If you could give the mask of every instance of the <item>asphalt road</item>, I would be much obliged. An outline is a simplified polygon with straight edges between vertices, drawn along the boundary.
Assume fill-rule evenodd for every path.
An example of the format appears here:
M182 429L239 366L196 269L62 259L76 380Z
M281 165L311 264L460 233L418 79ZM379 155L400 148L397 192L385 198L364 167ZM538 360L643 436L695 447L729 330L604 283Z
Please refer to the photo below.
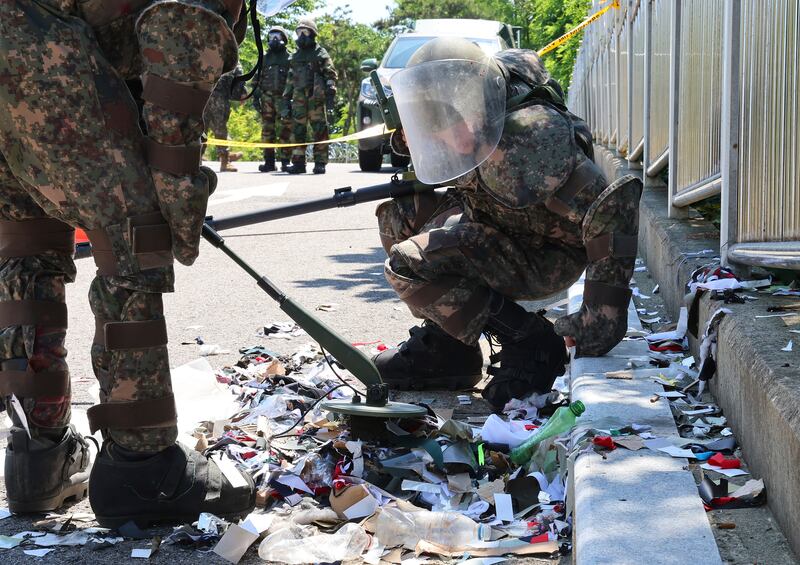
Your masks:
M391 345L403 339L415 321L384 279L382 267L385 255L379 240L373 203L321 212L223 232L226 242L258 271L310 310L324 304L337 304L335 311L315 311L322 320L352 342L382 341ZM199 258L191 268L176 264L176 292L164 296L171 366L176 367L199 357L200 348L193 339L200 336L205 344L215 344L231 353L207 357L215 368L237 361L239 348L261 344L279 353L290 353L311 340L306 335L289 340L260 338L255 333L266 324L290 320L244 271L218 250L203 241ZM256 163L237 163L240 172L219 174L219 185L209 204L209 214L220 217L277 205L332 195L335 188L350 186L357 188L388 182L393 171L387 164L380 173L362 173L356 164L330 164L326 175L290 175L279 173L259 174ZM78 277L68 288L69 326L67 345L73 385L73 407L76 422L94 401L89 391L94 382L89 353L95 325L86 298L95 269L92 259L78 260ZM79 547L60 547L43 558L26 557L19 548L0 551L0 561L7 564L37 560L62 563L100 563L138 561L130 558L132 548L148 548L147 540L125 542L97 552ZM150 561L168 563L194 563L201 559L209 563L225 563L220 557L165 545ZM35 519L12 517L0 521L0 536L31 529ZM453 403L453 393L426 393L425 397L436 397L440 404ZM91 512L88 501L84 500L64 512ZM253 546L242 562L260 562ZM4 485L0 485L0 507L4 506ZM480 399L475 394L478 412Z

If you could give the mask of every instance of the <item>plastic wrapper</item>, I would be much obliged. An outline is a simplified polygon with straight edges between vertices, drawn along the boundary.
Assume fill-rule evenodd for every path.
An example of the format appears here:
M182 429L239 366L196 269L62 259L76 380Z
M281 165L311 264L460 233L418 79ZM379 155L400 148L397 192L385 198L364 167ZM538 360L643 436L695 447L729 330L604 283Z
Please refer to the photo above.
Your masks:
M336 532L332 534L320 534L313 528L294 525L277 531L267 536L259 546L258 552L261 559L268 561L288 564L325 563L358 559L371 542L369 536L361 526L349 522Z

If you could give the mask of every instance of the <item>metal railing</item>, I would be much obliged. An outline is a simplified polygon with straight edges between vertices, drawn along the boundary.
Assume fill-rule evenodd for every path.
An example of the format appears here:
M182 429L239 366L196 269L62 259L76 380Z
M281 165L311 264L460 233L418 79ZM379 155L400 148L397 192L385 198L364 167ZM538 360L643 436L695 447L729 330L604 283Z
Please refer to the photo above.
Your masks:
M621 7L606 14L586 30L576 61L567 103L572 111L587 118L598 142L610 146L651 179L669 165L669 210L671 217L685 217L689 205L718 194L722 195L720 250L723 262L800 269L800 144L796 138L800 129L800 68L800 0L620 0ZM605 2L595 0L592 10L598 11Z

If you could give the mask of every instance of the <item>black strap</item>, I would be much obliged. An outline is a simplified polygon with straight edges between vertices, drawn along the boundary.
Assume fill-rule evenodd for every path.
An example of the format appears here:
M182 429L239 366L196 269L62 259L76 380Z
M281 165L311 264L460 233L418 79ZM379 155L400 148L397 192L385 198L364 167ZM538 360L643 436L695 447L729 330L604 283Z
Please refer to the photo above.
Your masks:
M146 141L147 160L151 167L176 176L184 176L196 174L199 170L201 161L202 145L196 145L193 146L185 145L174 146L162 144L148 137Z
M590 262L596 262L604 259L608 257L619 258L627 258L636 257L638 248L638 236L634 236L615 233L606 233L587 241L584 245L588 258Z
M592 161L586 159L576 166L563 186L550 196L545 202L545 206L552 212L563 217L568 217L572 214L573 209L569 204L577 194L597 180L599 169Z
M143 89L142 98L146 101L170 111L181 114L202 117L204 109L211 93L209 91L178 83L151 73L146 73L143 78Z
M52 371L34 372L30 370L10 370L2 369L0 373L0 396L9 396L13 395L24 398L55 397L68 396L70 389L69 373L65 371Z
M20 300L16 301L0 301L0 327L17 326L41 326L61 328L66 329L68 324L67 319L67 307L65 303L42 300Z
M102 345L109 351L132 349L148 349L167 345L168 339L165 319L137 321L113 322L96 318L94 343Z
M174 426L177 422L177 416L174 396L171 394L161 398L119 402L108 402L90 407L87 411L87 415L91 433L94 434L97 430L105 429L157 428Z
M65 223L53 218L37 218L22 221L0 220L0 257L18 257L38 255L50 251L73 255L75 242L74 235L74 228Z
M595 281L587 281L584 286L583 300L587 305L594 306L606 305L621 308L627 308L632 294L631 289L626 287L619 287Z

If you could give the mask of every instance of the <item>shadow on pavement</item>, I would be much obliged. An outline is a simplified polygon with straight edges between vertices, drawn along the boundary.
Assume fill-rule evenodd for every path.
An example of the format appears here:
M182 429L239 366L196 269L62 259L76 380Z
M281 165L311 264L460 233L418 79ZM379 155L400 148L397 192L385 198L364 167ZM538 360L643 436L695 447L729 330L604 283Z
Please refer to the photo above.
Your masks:
M374 247L370 253L348 253L327 256L338 263L349 264L359 264L358 268L337 276L328 278L315 278L293 281L301 288L330 288L338 290L351 290L358 287L363 287L355 296L369 302L378 302L386 300L397 300L396 294L385 279L383 273L383 265L386 255L384 250L380 247Z

